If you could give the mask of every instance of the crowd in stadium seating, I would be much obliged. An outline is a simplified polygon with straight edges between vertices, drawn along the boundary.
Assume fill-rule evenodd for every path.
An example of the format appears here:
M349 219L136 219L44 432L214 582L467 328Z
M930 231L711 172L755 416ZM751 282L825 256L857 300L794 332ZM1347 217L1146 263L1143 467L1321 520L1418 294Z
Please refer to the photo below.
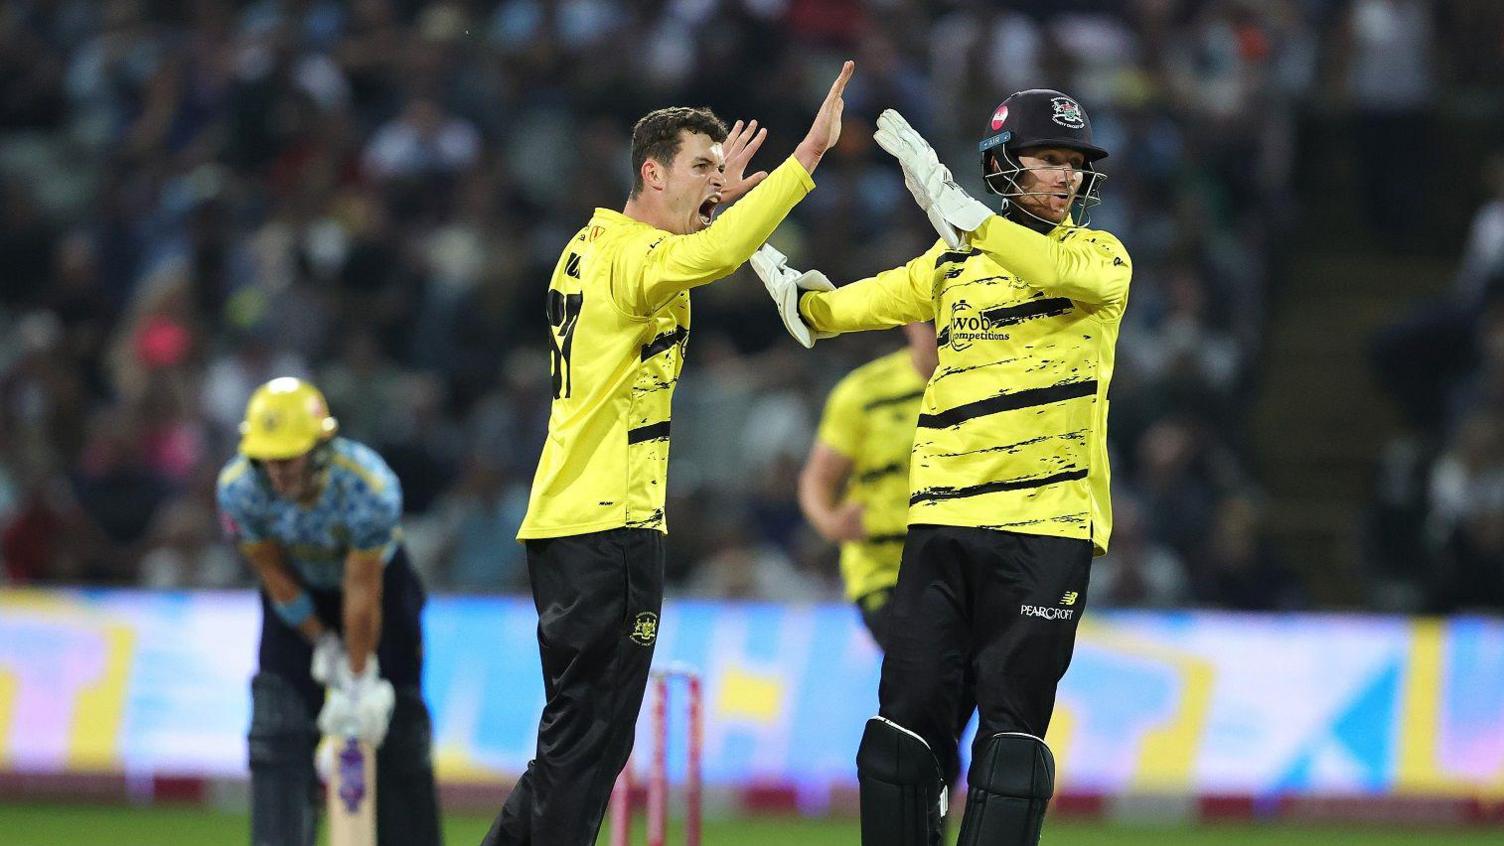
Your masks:
M1504 608L1504 150L1487 160L1480 175L1489 195L1474 215L1448 296L1410 314L1379 335L1374 346L1376 368L1405 416L1405 430L1390 442L1379 463L1379 476L1365 529L1365 558L1373 571L1374 604L1412 610L1448 612Z
M1382 47L1430 36L1421 0L1091 3L810 0L502 0L273 0L170 3L143 0L21 0L0 10L0 581L205 586L248 584L248 573L219 539L212 491L251 388L276 374L306 374L326 390L344 433L380 449L404 481L408 545L436 588L469 592L524 589L522 549L513 542L547 417L549 393L542 292L561 246L597 206L620 208L629 185L628 128L644 110L671 103L709 104L727 119L756 118L772 131L759 163L768 168L790 152L840 57L857 59L842 142L821 167L818 187L776 235L796 266L819 266L839 284L897 264L919 253L934 236L870 134L876 112L894 106L931 137L966 186L981 194L975 142L995 104L1014 89L1044 84L1074 92L1090 112L1109 178L1091 223L1120 235L1135 257L1135 277L1113 389L1112 434L1118 523L1113 552L1094 571L1095 604L1288 608L1306 603L1304 587L1269 542L1242 427L1260 354L1269 270L1297 204L1291 157L1298 113L1319 96L1318 44L1356 22L1360 73L1383 73ZM703 595L825 599L839 597L831 552L802 524L792 486L827 388L846 370L903 342L895 333L840 338L808 353L787 340L758 281L747 271L697 292L688 364L676 396L670 514L670 584ZM1426 65L1398 69L1425 94Z

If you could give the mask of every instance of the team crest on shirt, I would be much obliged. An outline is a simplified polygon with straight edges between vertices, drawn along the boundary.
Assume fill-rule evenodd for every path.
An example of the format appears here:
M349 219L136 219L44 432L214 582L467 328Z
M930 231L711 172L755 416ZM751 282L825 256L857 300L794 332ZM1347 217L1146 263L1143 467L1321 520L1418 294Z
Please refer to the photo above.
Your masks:
M629 636L632 641L642 646L650 646L655 642L658 629L658 615L653 612L640 612L636 616Z
M1053 113L1052 120L1058 124L1073 129L1080 129L1085 127L1085 117L1078 104L1070 98L1061 96L1051 99Z

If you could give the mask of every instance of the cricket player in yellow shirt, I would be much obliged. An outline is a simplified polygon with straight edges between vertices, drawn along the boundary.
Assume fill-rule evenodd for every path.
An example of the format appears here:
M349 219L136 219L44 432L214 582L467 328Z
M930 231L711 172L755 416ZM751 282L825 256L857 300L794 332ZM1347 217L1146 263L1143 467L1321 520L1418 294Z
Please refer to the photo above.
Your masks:
M815 440L797 482L800 507L810 525L825 539L840 545L839 564L847 599L856 605L864 623L879 647L886 649L891 635L890 600L897 577L907 527L909 461L921 399L937 360L934 328L928 322L905 325L907 345L857 368L840 380L828 396Z
M1070 661L1093 555L1106 552L1111 526L1106 438L1107 392L1131 276L1129 256L1116 237L1075 223L1097 196L1096 164L1107 152L1092 142L1090 123L1077 100L1057 90L1033 89L1012 94L993 113L980 146L984 180L1004 201L1000 215L959 189L928 143L892 110L880 115L875 141L899 159L907 186L942 237L930 250L902 266L829 292L823 274L790 271L783 256L767 246L752 259L794 337L808 347L815 337L934 319L938 329L938 364L922 398L910 469L909 529L892 603L893 634L881 672L879 715L869 721L857 756L864 846L928 846L941 842L945 776L957 751L954 716L968 666L974 674L979 717L959 846L1013 846L1037 843L1054 780L1054 759L1044 740L1058 685Z
M518 539L525 541L546 694L535 755L486 835L483 846L590 846L595 843L612 787L630 752L655 644L663 591L666 476L670 437L671 397L681 371L690 328L690 290L735 272L813 186L811 172L839 138L844 90L855 64L846 62L793 155L770 173L742 177L746 164L766 136L753 123L728 129L709 109L675 107L651 112L636 123L631 145L635 184L622 213L600 208L564 249L547 291L547 318L551 330L553 397L547 437ZM740 200L712 222L717 206Z

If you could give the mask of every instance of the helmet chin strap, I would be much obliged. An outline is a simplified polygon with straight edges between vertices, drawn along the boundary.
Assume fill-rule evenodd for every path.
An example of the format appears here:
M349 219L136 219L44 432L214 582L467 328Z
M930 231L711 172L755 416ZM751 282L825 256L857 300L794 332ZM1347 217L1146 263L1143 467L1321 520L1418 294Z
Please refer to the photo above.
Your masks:
M1010 166L1004 170L997 153L990 159L995 170L984 174L984 181L989 192L1001 196L1000 213L1009 220L1039 232L1047 234L1066 220L1052 221L1026 209L1017 199L1026 196L1049 196L1044 192L1027 192L1018 183L1018 175L1031 170L1024 167L1003 150L1000 158ZM1077 225L1085 226L1089 217L1086 211L1094 202L1097 183L1103 176L1093 170L1088 170L1069 208L1080 213L1074 221Z
M1025 209L1022 205L1005 196L1001 201L1001 213L1005 218L1046 235L1060 223L1050 221Z

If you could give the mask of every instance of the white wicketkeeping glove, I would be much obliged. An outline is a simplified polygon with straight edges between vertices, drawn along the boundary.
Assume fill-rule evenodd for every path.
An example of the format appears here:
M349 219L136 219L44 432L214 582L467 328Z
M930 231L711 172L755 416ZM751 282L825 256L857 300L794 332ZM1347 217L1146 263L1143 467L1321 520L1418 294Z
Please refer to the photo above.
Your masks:
M882 148L897 158L903 171L905 184L940 236L953 249L966 247L965 234L974 231L995 212L972 197L955 182L950 172L940 161L932 146L895 111L888 108L879 115L874 139Z
M787 256L765 243L750 258L751 265L764 284L777 307L786 329L795 340L807 349L814 345L815 340L834 337L833 333L814 332L799 314L798 305L801 290L834 291L835 287L824 274L817 271L800 272L787 267Z
M343 645L339 635L331 631L327 631L315 641L310 670L313 680L327 687L335 681L337 670L345 664L345 655Z
M346 664L338 673L342 678L341 682L330 687L318 719L319 728L326 736L354 736L376 748L381 745L386 735L395 705L395 692L391 683L379 677L379 666L375 655L367 657L365 670L357 676Z

